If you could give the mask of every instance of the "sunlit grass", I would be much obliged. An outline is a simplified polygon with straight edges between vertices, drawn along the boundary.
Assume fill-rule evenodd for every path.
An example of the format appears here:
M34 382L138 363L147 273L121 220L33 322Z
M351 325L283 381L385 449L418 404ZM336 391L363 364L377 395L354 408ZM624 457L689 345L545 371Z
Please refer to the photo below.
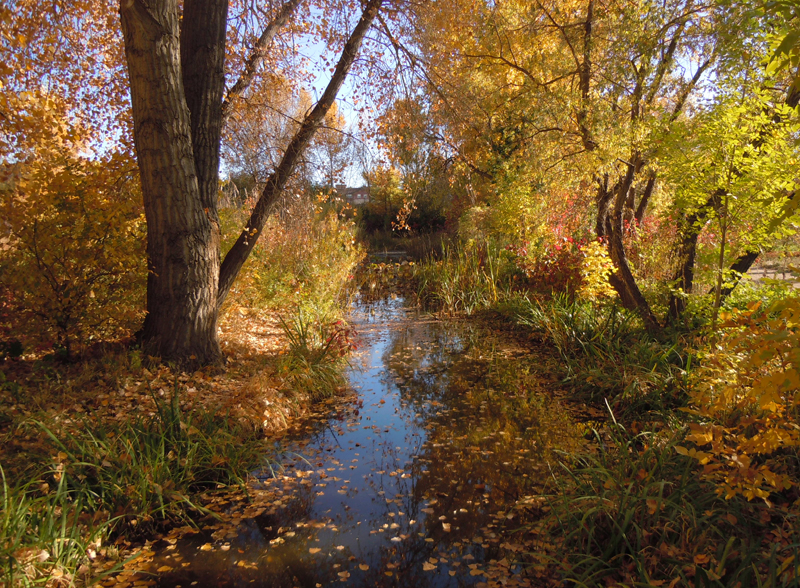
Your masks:
M77 581L88 585L92 574L91 562L103 545L109 529L109 520L96 521L85 513L85 503L70 492L66 477L62 478L53 488L49 488L40 477L35 477L20 485L10 485L1 467L0 478L2 482L2 502L0 506L0 576L3 586L67 585Z
M263 444L259 442L252 429L247 430L224 416L202 411L185 414L179 409L177 388L170 398L155 398L157 413L151 416L141 416L117 425L86 421L73 424L74 430L56 432L42 425L49 436L56 455L50 485L65 485L68 492L93 512L104 512L113 518L115 530L122 533L139 534L164 524L189 523L205 511L196 499L197 492L207 489L233 485L243 487L249 472L256 468L265 457Z

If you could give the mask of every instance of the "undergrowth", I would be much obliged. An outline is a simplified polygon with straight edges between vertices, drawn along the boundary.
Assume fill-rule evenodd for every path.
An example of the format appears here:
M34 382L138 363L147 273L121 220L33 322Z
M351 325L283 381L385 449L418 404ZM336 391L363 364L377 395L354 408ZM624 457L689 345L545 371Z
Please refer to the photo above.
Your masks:
M91 423L87 421L73 431L56 432L42 424L50 439L56 455L48 482L52 486L64 485L71 496L93 512L103 512L110 516L116 532L137 535L163 525L190 523L195 516L206 513L194 496L202 490L232 485L243 486L248 473L257 467L263 458L263 446L256 437L255 432L211 412L199 411L184 414L180 407L176 388L169 399L154 396L157 412L150 416L140 416L120 424Z
M631 434L615 423L600 440L597 453L566 456L557 491L548 501L551 511L536 526L536 532L548 535L559 557L550 560L559 570L563 581L575 586L797 586L800 545L799 516L787 508L743 499L725 500L713 485L699 477L694 460L677 452L676 448L683 438L680 432L667 437L651 433Z
M2 502L0 510L0 581L5 586L67 585L77 581L88 584L92 578L91 562L104 545L109 526L109 521L96 521L84 511L85 503L71 493L65 476L52 489L42 490L43 480L37 477L17 486L9 483L1 467L0 476L2 483Z
M685 401L683 384L692 363L692 357L683 339L677 334L665 341L655 341L645 330L637 313L626 310L613 301L602 303L583 300L563 294L557 294L548 300L531 299L521 294L506 302L505 308L519 324L527 326L553 344L560 356L564 381L579 398L601 403L606 400L630 413L639 413L650 410L662 411L682 405Z
M471 241L465 244L458 243L445 247L440 259L431 258L416 266L414 274L418 289L418 299L423 305L450 315L461 313L469 315L497 304L512 289L514 282L521 274L513 263L511 254L494 243L487 241L479 242Z

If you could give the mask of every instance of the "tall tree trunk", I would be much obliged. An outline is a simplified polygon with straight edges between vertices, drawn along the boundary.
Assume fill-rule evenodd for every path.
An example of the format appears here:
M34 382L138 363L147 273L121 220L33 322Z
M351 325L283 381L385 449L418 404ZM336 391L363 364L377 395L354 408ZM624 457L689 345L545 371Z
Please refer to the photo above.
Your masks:
M134 140L139 164L148 234L147 250L149 271L147 286L147 314L142 333L143 348L146 353L187 366L219 362L221 355L217 334L217 306L218 248L213 217L204 206L193 150L192 119L185 97L180 50L180 24L177 0L122 0L119 5L129 74L134 122Z
M611 284L617 291L624 305L635 308L641 317L648 332L654 335L660 331L660 326L647 301L639 289L628 262L623 240L624 232L623 218L628 194L640 165L640 158L636 154L628 165L628 170L625 177L620 183L616 191L613 213L610 215L611 231L609 238L611 258L617 270L610 280Z

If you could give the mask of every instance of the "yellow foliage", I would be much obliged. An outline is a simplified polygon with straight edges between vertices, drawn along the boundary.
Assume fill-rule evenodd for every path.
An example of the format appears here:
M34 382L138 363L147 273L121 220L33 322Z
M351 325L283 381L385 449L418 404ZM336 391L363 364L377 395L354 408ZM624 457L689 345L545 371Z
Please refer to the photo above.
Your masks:
M580 250L584 257L581 269L582 283L578 293L580 297L589 300L596 300L606 298L612 298L616 296L616 292L609 282L609 278L614 269L613 263L608 255L607 248L597 241L593 241Z
M719 493L728 498L741 494L749 499L758 498L768 501L771 492L785 490L797 484L797 471L791 471L791 460L783 459L792 453L796 456L800 437L800 298L784 299L765 311L754 303L745 311L735 311L728 315L719 338L705 354L703 366L696 371L691 393L692 412L702 420L692 425L687 440L697 448L677 448L680 453L693 456L706 466L703 474L717 483Z
M0 145L0 274L3 287L0 300L0 335L20 339L25 346L56 344L68 353L75 344L129 333L140 324L143 312L146 275L145 248L145 227L135 163L129 155L109 154L101 158L90 158L82 153L83 135L55 101L41 99L28 102L24 116L20 115L7 127L25 138ZM21 133L29 127L32 133Z

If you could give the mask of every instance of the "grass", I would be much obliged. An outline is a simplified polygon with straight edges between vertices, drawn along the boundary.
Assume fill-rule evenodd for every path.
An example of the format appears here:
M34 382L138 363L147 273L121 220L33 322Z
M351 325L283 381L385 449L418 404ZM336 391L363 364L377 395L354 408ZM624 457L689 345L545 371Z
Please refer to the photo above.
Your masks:
M668 332L658 340L647 334L638 316L611 302L581 300L574 295L554 294L549 297L533 297L502 276L514 276L481 250L464 248L447 251L441 262L427 262L418 273L420 300L431 307L470 314L477 309L496 309L510 322L521 325L551 345L557 356L557 371L575 401L606 404L616 412L596 435L596 449L563 456L553 495L528 497L536 520L527 528L533 574L546 570L553 584L572 586L704 586L800 587L800 519L796 475L790 488L771 489L766 500L747 500L745 494L726 494L724 485L711 474L723 465L691 457L691 442L685 438L691 415L679 410L687 405L693 377L701 375L693 346L707 349L709 344L680 332ZM782 473L796 472L796 451L787 446L775 462ZM770 456L741 451L758 469ZM745 306L753 297L745 292L730 299L731 306ZM771 327L771 337L782 340L782 329ZM712 440L720 445L719 428L732 425L721 423ZM718 344L704 355L721 352ZM755 420L748 435L756 436ZM762 289L758 296L773 294ZM732 379L722 374L721 383Z
M722 499L715 487L697 476L696 461L675 452L675 446L683 440L680 433L667 437L649 433L631 434L615 423L601 441L598 453L568 457L562 468L564 473L557 491L550 499L551 512L538 524L537 531L548 534L559 555L553 562L568 585L589 587L614 585L637 586L797 586L800 539L797 515L769 507L764 503Z
M343 320L326 320L324 315L310 313L298 308L293 317L287 320L281 318L281 324L289 343L289 349L283 360L281 369L294 389L308 393L314 401L332 396L347 384L342 371L346 361L346 356L354 346L352 339L354 334Z
M105 513L112 518L114 532L135 535L148 532L160 526L191 522L197 515L207 513L196 500L196 494L206 489L232 485L243 487L248 474L264 460L265 448L252 430L247 430L224 417L203 411L184 414L180 409L176 387L169 399L155 397L157 412L151 416L141 416L120 425L85 422L74 431L59 434L41 425L49 435L56 457L48 483L56 487L64 486L71 496L92 512Z
M444 248L441 259L430 258L416 267L415 276L418 286L418 298L423 305L451 315L461 313L469 315L497 304L503 296L509 292L518 273L507 252L495 244L487 241L482 243L455 244Z
M90 562L102 548L109 529L109 521L97 522L84 512L85 504L70 492L66 476L52 489L42 490L43 480L38 477L18 486L10 486L1 467L0 476L2 480L2 507L0 511L0 578L4 586L68 585L78 581L87 585L94 579Z
M614 407L624 407L627 411L637 413L648 410L664 411L684 403L683 384L691 364L691 355L679 335L665 342L655 340L647 334L638 315L614 303L598 304L562 294L545 301L519 296L506 304L506 310L511 312L517 322L539 333L554 345L560 356L564 380L578 397L597 402L608 398Z

